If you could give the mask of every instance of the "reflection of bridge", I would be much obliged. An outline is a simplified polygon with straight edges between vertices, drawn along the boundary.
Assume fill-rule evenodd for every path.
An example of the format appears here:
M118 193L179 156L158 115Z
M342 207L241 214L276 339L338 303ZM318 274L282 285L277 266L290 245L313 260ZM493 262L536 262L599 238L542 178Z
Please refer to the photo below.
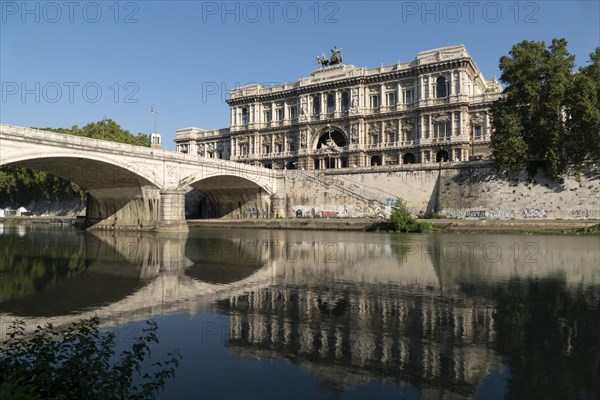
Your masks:
M488 242L475 242L472 235L412 235L396 236L380 234L282 231L237 231L233 238L229 229L166 234L109 232L79 233L77 237L85 239L85 259L90 270L124 274L128 268L134 268L140 282L128 292L102 304L67 311L60 315L24 317L29 328L51 322L59 326L84 317L98 315L105 325L124 324L171 312L198 313L201 308L213 302L229 316L229 345L232 353L260 358L286 358L307 370L321 381L338 388L377 379L396 384L409 383L419 387L425 396L474 397L486 374L500 364L494 348L497 334L495 315L497 282L558 279L575 293L583 282L590 287L580 294L592 304L598 304L600 285L600 253L591 246L598 238L560 237L525 237L517 244L528 251L515 253L515 235L488 235ZM20 302L11 302L13 313L0 313L0 326L4 327L18 312ZM14 249L21 257L33 253L28 247L18 246ZM40 294L31 296L46 301L53 300ZM528 243L535 244L535 251L529 251Z
M219 264L221 253L209 254L193 261L184 256L187 236L177 233L163 234L158 241L152 233L130 233L122 232L117 236L107 232L85 234L84 255L80 260L87 260L86 271L78 276L68 277L54 287L45 288L42 292L0 303L0 326L6 327L9 321L15 318L23 319L29 329L48 323L59 326L96 315L106 324L110 325L130 322L166 313L171 310L197 312L202 303L207 303L216 298L220 298L250 287L259 287L270 284L272 279L272 268L262 251L251 255L253 262L248 267L248 273L239 280L224 284L202 281L183 272L199 264L214 263ZM39 257L36 250L23 241L17 242L16 248L1 250L13 253L20 258ZM91 292L99 289L105 292L101 305L93 302L86 304L85 297L91 297ZM226 247L223 251L230 253L232 249L238 249L240 244L233 240L220 244ZM124 292L118 285L127 287L130 292ZM94 279L80 279L87 274ZM70 243L67 247L73 250L75 243ZM105 279L112 274L116 278L111 280ZM65 308L71 302L71 308Z
M220 214L224 215L247 204L265 215L277 216L281 214L278 192L282 175L270 170L234 162L196 157L189 155L154 149L1 124L0 129L0 165L12 165L28 167L55 175L75 183L87 190L87 226L96 225L104 227L161 229L185 229L185 192L190 186L201 190L207 199L211 199Z

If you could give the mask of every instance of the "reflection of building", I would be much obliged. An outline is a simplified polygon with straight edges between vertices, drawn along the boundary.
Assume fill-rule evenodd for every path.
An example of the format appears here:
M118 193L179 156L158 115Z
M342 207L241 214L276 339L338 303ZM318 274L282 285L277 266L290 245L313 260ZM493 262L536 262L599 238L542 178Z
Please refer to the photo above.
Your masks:
M501 87L495 79L485 80L464 47L459 45L419 53L414 61L369 69L340 64L318 68L311 75L292 84L270 87L255 84L234 89L228 102L231 113L231 125L229 129L209 131L194 128L180 129L175 138L178 151L207 157L228 159L272 168L307 169L342 168L352 166L371 166L463 160L487 156L490 128L488 111L490 104L501 94Z
M474 395L494 362L493 350L487 347L494 339L493 309L463 298L442 298L436 293L417 295L416 291L405 287L387 287L383 293L379 285L360 285L349 283L332 291L328 286L294 287L287 286L256 290L220 303L230 315L229 343L233 352L248 353L260 358L285 357L311 371L321 380L340 386L355 384L356 377L382 379L413 384L423 390L440 390L468 397Z

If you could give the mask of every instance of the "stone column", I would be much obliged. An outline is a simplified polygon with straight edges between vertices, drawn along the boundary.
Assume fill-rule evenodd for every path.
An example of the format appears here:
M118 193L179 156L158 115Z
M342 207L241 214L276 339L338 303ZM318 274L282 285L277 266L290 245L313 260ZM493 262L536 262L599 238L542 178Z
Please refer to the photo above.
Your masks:
M157 230L162 231L185 231L188 229L185 219L185 190L170 189L172 190L164 190L160 192L160 206L159 221L157 221Z

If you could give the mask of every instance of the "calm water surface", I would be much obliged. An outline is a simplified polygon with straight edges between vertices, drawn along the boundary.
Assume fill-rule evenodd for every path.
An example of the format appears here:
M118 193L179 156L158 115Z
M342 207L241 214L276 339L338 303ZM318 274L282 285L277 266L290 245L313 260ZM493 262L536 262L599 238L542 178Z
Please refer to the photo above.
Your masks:
M69 227L0 227L0 326L4 327L16 316L32 326L49 322L59 325L97 314L117 335L123 349L151 318L159 323L158 357L177 347L184 357L175 379L170 381L160 398L518 398L600 398L600 237L569 236L435 234L401 235L376 233L198 229L183 234L101 233L82 232Z

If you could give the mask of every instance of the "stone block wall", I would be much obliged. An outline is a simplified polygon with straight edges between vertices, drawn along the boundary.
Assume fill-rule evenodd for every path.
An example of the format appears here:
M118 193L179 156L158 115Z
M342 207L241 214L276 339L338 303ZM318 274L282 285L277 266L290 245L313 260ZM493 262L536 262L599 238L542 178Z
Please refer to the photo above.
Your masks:
M541 173L530 179L525 171L513 176L498 174L490 162L470 163L454 163L377 169L344 169L310 173L301 171L288 175L286 180L287 216L311 216L337 218L366 218L388 215L397 198L403 199L410 210L417 215L430 211L439 213L447 218L486 219L600 219L600 166L590 166L578 175L572 173L566 176L560 185Z

